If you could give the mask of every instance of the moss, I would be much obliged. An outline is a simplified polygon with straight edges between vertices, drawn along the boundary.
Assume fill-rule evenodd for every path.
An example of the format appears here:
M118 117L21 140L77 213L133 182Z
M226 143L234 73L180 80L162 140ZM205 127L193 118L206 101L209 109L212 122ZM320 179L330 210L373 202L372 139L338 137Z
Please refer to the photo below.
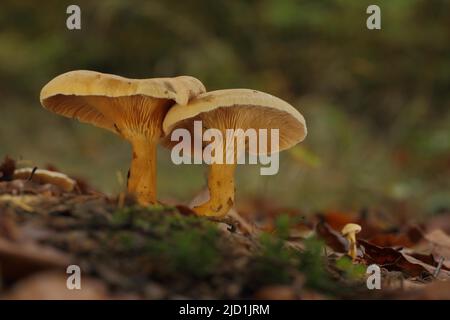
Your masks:
M292 219L289 215L285 214L281 214L275 221L275 228L276 234L279 238L283 239L287 239L289 236L289 232L292 225Z
M366 269L365 265L359 264L354 264L351 259L345 256L344 256L340 258L335 262L337 269L338 269L343 272L344 275L347 279L352 280L360 280L364 278L366 273Z
M111 222L116 228L110 231L110 241L105 243L107 250L127 257L134 254L139 254L139 261L146 261L146 265L151 269L151 277L157 279L171 279L186 278L208 280L221 265L226 254L223 245L230 239L222 239L221 234L213 222L196 216L188 216L180 214L176 209L168 207L147 208L135 207L128 207L115 211L111 216ZM286 246L286 240L289 236L289 232L296 219L287 215L281 215L275 222L275 231L271 234L263 233L258 240L259 246L257 252L249 256L248 264L244 272L245 288L252 292L262 286L278 284L290 284L297 273L305 274L306 286L313 289L330 293L339 289L329 272L326 258L323 256L324 244L316 238L310 238L304 241L305 250L301 253ZM355 271L348 269L344 261L339 262L342 268L347 268L350 275ZM143 268L136 265L135 268Z
M122 233L118 234L118 241L119 241L121 246L122 246L126 249L130 249L135 247L136 245L136 239L132 233L126 232L120 232Z
M325 263L323 255L324 246L323 242L313 237L307 239L304 241L305 249L302 253L299 254L300 263L299 266L300 270L305 274L306 278L306 283L308 287L315 288L322 288L328 284L328 275L327 275L324 267Z
M130 223L131 221L132 208L130 207L126 207L119 209L114 212L111 217L110 220L111 225L116 226L122 226Z
M280 215L275 222L275 230L274 234L263 233L259 238L260 248L260 253L252 260L252 271L253 275L251 278L255 285L285 284L290 282L292 278L292 271L298 263L298 258L292 250L286 247L285 242L289 235L289 231L293 223L293 219L287 215Z
M293 252L286 248L282 240L269 234L264 234L260 236L261 253L255 257L253 263L254 269L253 271L257 280L254 279L257 285L282 284L288 283L291 279L290 270L295 262Z
M218 231L214 228L208 228L204 230L198 229L185 229L170 231L165 240L155 241L148 241L147 252L154 257L163 260L167 272L173 272L191 275L197 277L204 277L210 274L220 260L218 252Z
M252 261L252 273L254 273L252 280L258 285L285 284L289 283L292 279L292 275L299 264L299 258L298 254L286 246L285 240L289 237L289 232L294 224L298 222L296 218L283 213L275 221L275 230L274 234L263 233L259 238L260 252Z
M145 208L143 208L143 210L155 213L156 212L161 212L174 211L175 209L174 207L170 206L168 206L160 204L153 204L155 205L150 205Z
M214 224L204 219L194 216L183 216L174 208L157 205L144 208L140 207L126 207L115 211L112 215L110 221L112 225L120 229L120 231L113 231L109 238L113 241L108 246L118 246L121 251L126 252L132 250L145 249L140 253L148 256L153 261L155 272L161 275L180 274L185 274L197 277L203 277L209 275L220 260L218 244L219 232Z
M125 207L118 209L111 215L110 220L111 225L118 227L122 227L126 226L135 227L145 230L150 228L153 224L157 225L161 223L163 224L167 222L166 219L171 219L176 210L175 208L171 207L163 206L158 204L156 205L146 207L132 206Z

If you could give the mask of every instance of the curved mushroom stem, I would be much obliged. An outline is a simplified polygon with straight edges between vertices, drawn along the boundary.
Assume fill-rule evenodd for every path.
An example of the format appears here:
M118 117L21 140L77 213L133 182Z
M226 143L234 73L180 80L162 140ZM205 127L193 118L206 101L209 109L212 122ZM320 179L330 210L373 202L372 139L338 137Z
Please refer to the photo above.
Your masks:
M355 233L349 233L346 238L349 242L349 246L348 255L353 259L351 260L355 260L357 256L357 252L356 239Z
M236 164L211 164L209 169L208 182L208 186L210 197L209 201L199 206L192 208L197 214L205 216L216 216L218 217L226 215L232 207L234 203L234 196L235 192L234 181L234 175Z
M131 141L132 144L133 154L129 176L128 183L128 192L135 195L139 204L144 206L157 203L156 190L156 156L157 142L141 138L139 139L135 139Z

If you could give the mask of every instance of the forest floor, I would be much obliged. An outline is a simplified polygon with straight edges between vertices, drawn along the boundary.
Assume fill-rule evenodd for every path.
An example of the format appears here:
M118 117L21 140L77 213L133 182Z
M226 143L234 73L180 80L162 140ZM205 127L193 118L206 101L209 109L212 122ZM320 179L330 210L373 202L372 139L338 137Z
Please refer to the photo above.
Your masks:
M65 192L57 186L26 180L12 180L14 162L10 161L0 165L0 298L9 299L236 299L450 299L450 214L445 212L420 225L410 221L387 221L378 213L368 210L352 215L335 212L303 215L294 209L275 211L262 217L234 211L227 217L220 219L198 217L188 207L160 205L142 208L124 195L111 198L91 189L80 180L74 192ZM339 232L346 223L358 223L363 229L357 236L357 257L353 261L347 254L350 242ZM67 285L71 273L66 273L68 265L80 266L82 290L68 290ZM380 290L369 290L367 267L373 264L380 266Z

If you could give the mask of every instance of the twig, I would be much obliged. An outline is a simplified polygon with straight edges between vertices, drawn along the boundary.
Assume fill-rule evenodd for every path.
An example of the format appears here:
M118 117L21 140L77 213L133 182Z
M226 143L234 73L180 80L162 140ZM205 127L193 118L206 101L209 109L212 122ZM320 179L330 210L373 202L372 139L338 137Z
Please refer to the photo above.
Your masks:
M38 168L39 167L35 166L30 174L30 175L27 180L30 181L32 181L33 178L35 173Z
M433 277L436 279L439 274L442 267L443 263L445 259L442 255L439 260L438 266L437 267L433 274Z

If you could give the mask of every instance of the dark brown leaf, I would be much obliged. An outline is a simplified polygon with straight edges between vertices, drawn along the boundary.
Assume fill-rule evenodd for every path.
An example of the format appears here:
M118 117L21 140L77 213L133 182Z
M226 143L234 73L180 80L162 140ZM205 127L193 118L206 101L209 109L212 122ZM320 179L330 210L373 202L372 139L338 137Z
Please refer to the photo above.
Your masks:
M16 165L14 160L7 156L6 156L4 160L0 165L0 181L8 181L12 180Z
M348 247L349 245L347 239L338 232L330 227L326 222L319 222L316 227L316 232L319 237L320 238L325 241L326 245L330 247L337 252L344 253L348 251Z
M417 226L407 227L406 231L402 231L389 233L381 233L374 236L369 239L370 243L377 245L381 247L411 247L418 243L419 241L423 239L423 235L421 230Z
M183 205L177 205L176 208L179 212L181 214L187 216L195 216L197 215L192 209L187 206Z
M418 277L422 279L427 279L431 277L430 272L420 265L409 262L403 255L403 253L398 250L388 247L380 247L363 240L358 240L358 244L360 244L364 249L364 258L368 264L376 264L390 271L400 271L406 275L410 277Z

